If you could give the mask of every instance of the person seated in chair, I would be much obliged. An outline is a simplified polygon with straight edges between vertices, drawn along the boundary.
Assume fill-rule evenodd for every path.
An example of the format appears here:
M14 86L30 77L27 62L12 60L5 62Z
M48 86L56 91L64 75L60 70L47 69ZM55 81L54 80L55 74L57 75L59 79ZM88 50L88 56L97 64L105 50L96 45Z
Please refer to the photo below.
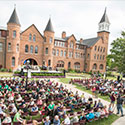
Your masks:
M79 121L84 120L86 120L85 114L83 110L82 113L79 119Z
M50 119L49 121L49 116L47 116L45 120L43 118L43 121L44 125L50 125L51 123Z
M5 118L2 123L7 124L8 122L8 124L12 122L12 120L9 114L7 114L9 113L5 114Z
M36 104L33 104L35 105L31 108L31 112L38 112L38 108Z
M97 106L97 108L103 108L103 104L102 104L101 100L99 100Z
M22 119L21 117L21 113L23 113L22 109L21 111L20 109L15 115L13 121L14 122L19 122L23 124L24 125L26 125L26 120Z
M53 123L53 125L60 125L60 120L58 115L57 114L54 118Z
M77 123L79 120L78 115L77 117L77 112L74 112L74 115L72 119L71 120L71 125L73 125L73 123Z
M68 115L66 113L65 116L63 117L65 117L63 122L61 123L65 125L70 125L70 119Z
M13 114L17 113L17 109L14 103L12 106L11 104L12 108L12 111L11 109L10 114Z

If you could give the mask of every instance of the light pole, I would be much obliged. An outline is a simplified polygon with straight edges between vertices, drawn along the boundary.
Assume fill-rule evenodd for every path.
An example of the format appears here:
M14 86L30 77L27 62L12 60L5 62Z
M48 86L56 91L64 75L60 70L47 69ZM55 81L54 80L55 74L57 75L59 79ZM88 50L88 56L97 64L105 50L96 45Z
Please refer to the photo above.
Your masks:
M30 68L30 60L27 60L26 65L27 72L26 79L26 88L27 90L28 80L28 71Z

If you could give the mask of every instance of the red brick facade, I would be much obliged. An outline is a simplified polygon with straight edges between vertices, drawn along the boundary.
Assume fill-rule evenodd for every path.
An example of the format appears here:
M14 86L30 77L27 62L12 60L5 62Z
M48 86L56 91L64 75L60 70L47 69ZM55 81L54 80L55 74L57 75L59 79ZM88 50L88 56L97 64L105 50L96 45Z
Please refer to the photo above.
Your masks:
M104 73L106 69L106 59L108 47L109 32L103 29L97 33L97 37L91 39L85 40L84 39L76 40L75 36L73 35L67 37L66 32L62 32L62 38L59 38L55 37L55 34L52 28L51 20L52 19L50 19L47 26L45 31L44 31L43 35L40 33L34 24L29 27L25 31L21 32L21 27L18 22L18 24L14 22L8 22L7 27L7 29L3 31L9 35L1 36L0 37L0 43L3 43L2 46L4 49L0 50L0 65L5 68L15 70L19 68L20 66L24 64L25 60L31 59L31 64L34 65L36 64L40 66L45 66L52 67L52 69L61 68L68 70L66 69L74 69L82 71L87 71L87 72L91 71L95 72L99 71ZM103 25L102 21L99 25ZM0 30L1 33L2 31L3 30Z

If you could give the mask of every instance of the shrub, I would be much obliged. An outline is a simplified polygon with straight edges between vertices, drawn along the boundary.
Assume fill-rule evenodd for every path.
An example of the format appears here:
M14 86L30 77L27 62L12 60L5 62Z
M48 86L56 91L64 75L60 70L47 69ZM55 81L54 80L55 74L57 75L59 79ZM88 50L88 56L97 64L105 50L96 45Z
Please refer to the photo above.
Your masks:
M7 69L3 68L1 68L0 71L3 72L7 72Z

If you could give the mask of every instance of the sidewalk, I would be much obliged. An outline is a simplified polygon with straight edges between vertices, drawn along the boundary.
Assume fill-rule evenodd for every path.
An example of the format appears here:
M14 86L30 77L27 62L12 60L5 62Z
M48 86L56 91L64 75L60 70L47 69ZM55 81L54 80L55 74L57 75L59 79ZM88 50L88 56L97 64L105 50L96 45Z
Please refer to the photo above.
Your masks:
M65 87L65 84L67 88L70 89L75 93L77 90L80 95L83 93L84 93L85 97L88 98L91 96L92 98L92 95L86 92L80 90L76 88L75 87L74 85L70 84L66 84L62 83ZM125 125L125 116L123 117L121 117L115 121L112 125ZM93 100L99 100L100 99L102 103L106 105L108 107L110 103L109 102L104 100L100 98L96 99L97 98L93 98ZM117 111L116 106L114 111L115 115ZM54 81L58 82L60 81L58 79L54 79ZM124 115L125 113L125 109L123 109ZM59 84L60 84L61 83L59 83Z

